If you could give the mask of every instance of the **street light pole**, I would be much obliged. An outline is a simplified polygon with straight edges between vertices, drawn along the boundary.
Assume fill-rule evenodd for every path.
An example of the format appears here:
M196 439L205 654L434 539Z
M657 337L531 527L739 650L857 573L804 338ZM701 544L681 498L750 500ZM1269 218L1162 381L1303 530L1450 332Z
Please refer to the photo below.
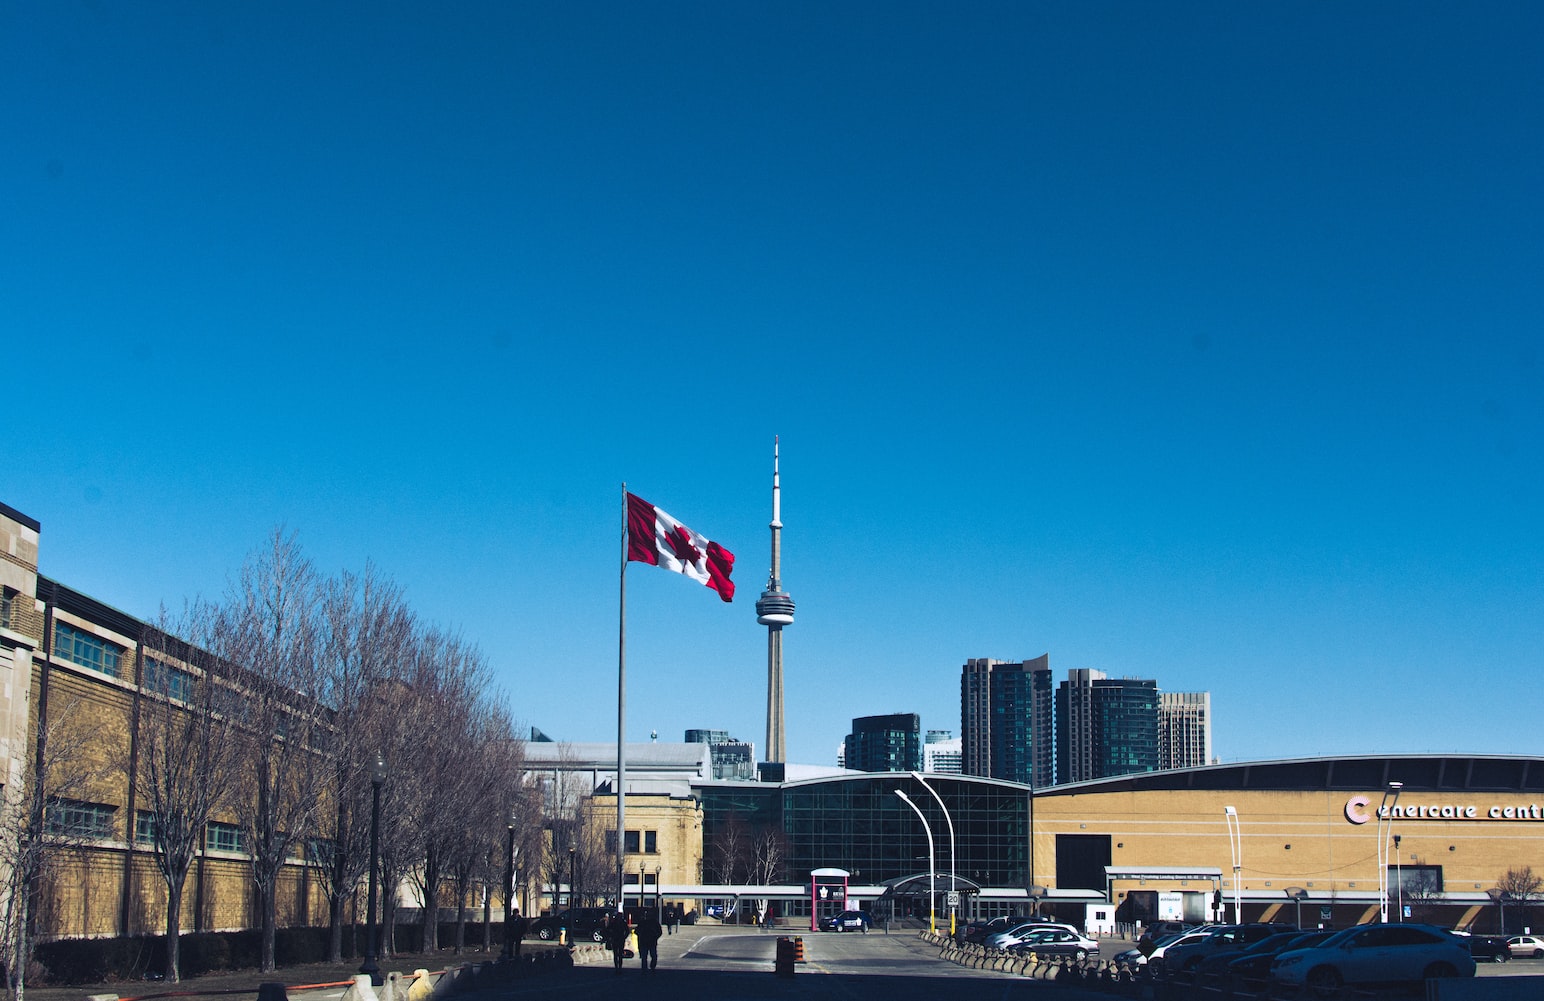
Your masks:
M1388 923L1388 845L1394 814L1402 787L1402 782L1389 781L1378 811L1377 826L1378 845L1377 858L1379 882L1380 923Z
M568 850L570 865L570 878L568 900L567 906L571 909L576 906L575 900L576 896L576 851L575 846L571 844Z
M1234 806L1229 805L1224 808L1225 818L1228 828L1233 874L1234 904L1234 923L1242 923L1241 900L1241 833L1238 814Z
M382 986L384 982L377 960L377 943L376 908L379 848L380 797L382 785L389 775L383 753L377 753L371 769L372 808L369 867L367 894L367 942L365 959L358 972L370 977L372 986Z
M503 958L508 959L512 957L513 951L512 928L513 919L512 908L512 901L514 893L514 839L516 815L512 807L508 819L507 838L506 873L504 898L504 941Z
M903 790L895 789L895 794L901 798L917 815L923 824L928 839L930 868L929 873L929 927L930 933L936 933L936 907L935 903L936 895L935 883L936 879L936 856L931 828L923 814Z
M657 864L655 868L656 884L656 921L662 922L662 889L661 876L663 867L662 864Z
M919 772L912 771L912 776L926 789L930 792L945 816L950 840L950 891L949 904L950 936L955 935L955 902L957 898L955 838L951 816L941 797Z
M1397 883L1397 911L1398 919L1401 923L1404 919L1403 896L1403 885L1402 866L1400 856L1401 835L1395 833L1392 837L1394 848L1394 862L1393 877Z

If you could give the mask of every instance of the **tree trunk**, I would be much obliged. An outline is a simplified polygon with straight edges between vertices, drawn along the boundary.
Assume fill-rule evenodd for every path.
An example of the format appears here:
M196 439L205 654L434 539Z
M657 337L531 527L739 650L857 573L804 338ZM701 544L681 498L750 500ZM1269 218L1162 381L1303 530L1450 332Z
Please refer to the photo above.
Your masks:
M181 881L168 882L167 913L166 917L165 974L167 982L180 983L180 913L183 894L183 885Z
M260 906L262 910L261 917L261 945L260 972L272 972L276 970L276 890L273 884L266 884L259 887Z

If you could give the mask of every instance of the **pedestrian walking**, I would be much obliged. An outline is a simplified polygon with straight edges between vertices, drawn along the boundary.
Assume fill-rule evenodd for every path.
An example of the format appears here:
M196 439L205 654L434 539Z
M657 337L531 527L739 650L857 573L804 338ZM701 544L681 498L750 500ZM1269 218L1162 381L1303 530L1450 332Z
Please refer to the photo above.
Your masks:
M646 912L640 919L636 932L641 968L645 973L657 968L657 950L662 931L661 925L652 910Z
M674 935L680 918L678 909L674 904L665 909L665 925L669 934Z
M625 915L618 913L609 915L605 928L604 937L607 945L613 955L613 961L615 970L618 975L622 974L624 956L628 939L631 930Z

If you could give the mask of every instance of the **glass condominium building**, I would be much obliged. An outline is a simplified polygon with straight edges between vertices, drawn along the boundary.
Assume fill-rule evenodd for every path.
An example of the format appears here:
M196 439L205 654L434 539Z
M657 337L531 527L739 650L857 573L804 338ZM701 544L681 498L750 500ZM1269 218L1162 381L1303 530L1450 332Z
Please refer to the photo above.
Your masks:
M970 659L963 665L961 683L962 767L965 774L986 776L1039 787L1049 786L1053 780L1053 752L1054 746L1052 678L1047 655L1021 662L998 661L988 658Z
M1076 782L1159 770L1159 695L1155 680L1109 678L1100 670L1074 669L1056 692L1057 784Z

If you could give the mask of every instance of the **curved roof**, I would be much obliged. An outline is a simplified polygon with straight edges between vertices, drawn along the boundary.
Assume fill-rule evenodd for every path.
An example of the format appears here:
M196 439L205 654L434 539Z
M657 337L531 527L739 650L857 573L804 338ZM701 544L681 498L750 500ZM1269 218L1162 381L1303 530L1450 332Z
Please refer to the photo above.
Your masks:
M1528 756L1442 754L1396 754L1305 758L1224 764L1135 774L1060 785L1036 790L1036 797L1124 791L1243 790L1338 790L1359 791L1384 788L1391 781L1399 781L1407 791L1471 791L1544 793L1544 757Z

